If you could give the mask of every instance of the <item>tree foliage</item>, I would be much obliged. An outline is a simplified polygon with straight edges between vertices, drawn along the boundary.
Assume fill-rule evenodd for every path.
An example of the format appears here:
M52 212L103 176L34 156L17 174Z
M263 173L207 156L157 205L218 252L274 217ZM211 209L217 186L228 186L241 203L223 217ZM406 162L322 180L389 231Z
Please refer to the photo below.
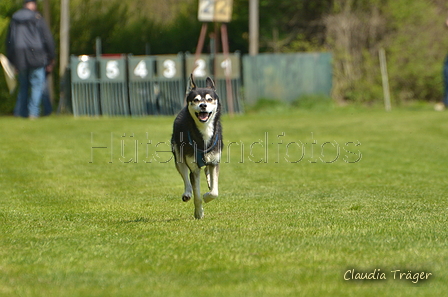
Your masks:
M334 95L336 99L354 101L371 102L382 98L381 81L378 58L378 50L383 47L387 53L387 59L392 97L397 105L408 100L419 100L440 101L442 96L442 63L448 47L447 31L444 26L448 5L443 1L436 1L377 0L373 1L357 0L339 0L334 2L333 10L325 17L326 29L326 44L329 49L334 52Z
M72 4L73 16L71 22L71 35L76 36L76 40L71 39L71 53L76 54L95 54L95 38L100 37L102 41L102 47L103 53L122 53L145 54L149 44L152 54L165 54L176 53L180 51L194 50L197 40L197 35L200 29L200 25L197 20L197 7L193 5L194 1L182 1L178 0L164 1L146 1L142 0L134 1L110 0L77 0L79 4ZM92 15L91 11L100 12Z
M0 53L6 54L5 41L10 18L15 11L21 7L22 2L12 1L1 1L0 4ZM10 95L4 78L3 69L0 69L0 114L6 112L12 112L15 100L15 96Z

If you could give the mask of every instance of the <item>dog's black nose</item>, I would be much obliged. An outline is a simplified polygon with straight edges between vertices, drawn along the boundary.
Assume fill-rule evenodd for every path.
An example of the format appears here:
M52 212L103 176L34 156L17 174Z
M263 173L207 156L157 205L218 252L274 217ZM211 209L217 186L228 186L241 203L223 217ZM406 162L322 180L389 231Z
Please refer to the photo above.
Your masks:
M207 108L207 104L206 103L202 103L198 106L202 109L206 109Z

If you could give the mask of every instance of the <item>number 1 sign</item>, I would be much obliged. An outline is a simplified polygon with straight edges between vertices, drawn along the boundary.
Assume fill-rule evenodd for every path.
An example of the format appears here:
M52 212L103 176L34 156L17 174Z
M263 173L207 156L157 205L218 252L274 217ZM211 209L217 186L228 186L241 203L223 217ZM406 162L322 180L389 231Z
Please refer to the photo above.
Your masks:
M233 0L199 0L199 6L198 17L199 21L204 22L222 22L227 23L231 21Z

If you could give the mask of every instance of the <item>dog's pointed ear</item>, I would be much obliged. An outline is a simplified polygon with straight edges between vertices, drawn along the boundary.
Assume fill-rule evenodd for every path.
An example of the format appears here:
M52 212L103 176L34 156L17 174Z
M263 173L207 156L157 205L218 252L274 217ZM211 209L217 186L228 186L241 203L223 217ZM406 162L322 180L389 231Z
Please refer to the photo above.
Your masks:
M207 77L206 82L206 87L211 89L214 90L215 90L215 85L213 81L210 77Z
M196 85L194 81L193 73L191 73L190 76L190 90L192 90L196 89L197 86Z

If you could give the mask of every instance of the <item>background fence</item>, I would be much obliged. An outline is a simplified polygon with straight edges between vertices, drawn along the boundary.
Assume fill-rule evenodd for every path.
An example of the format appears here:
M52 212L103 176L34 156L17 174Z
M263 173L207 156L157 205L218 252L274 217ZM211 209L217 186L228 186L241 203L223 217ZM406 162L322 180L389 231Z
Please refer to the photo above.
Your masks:
M112 55L97 57L85 56L71 57L71 91L72 109L75 116L141 116L162 114L169 115L176 114L185 104L184 100L190 73L194 75L196 84L200 87L204 87L207 76L213 77L224 113L231 112L244 113L243 90L245 103L252 104L261 98L275 99L293 101L306 94L322 94L330 97L332 87L331 54L327 53L273 54L262 54L255 56L240 56L239 52L226 56L222 54L214 55L201 55L197 58L193 55L180 53L175 55L141 56Z
M255 56L243 56L244 80L244 93L245 99L248 104L254 104L259 98L272 99L277 99L291 102L300 98L300 96L310 94L317 94L330 97L332 86L332 55L329 53L297 53L293 54L262 54Z

